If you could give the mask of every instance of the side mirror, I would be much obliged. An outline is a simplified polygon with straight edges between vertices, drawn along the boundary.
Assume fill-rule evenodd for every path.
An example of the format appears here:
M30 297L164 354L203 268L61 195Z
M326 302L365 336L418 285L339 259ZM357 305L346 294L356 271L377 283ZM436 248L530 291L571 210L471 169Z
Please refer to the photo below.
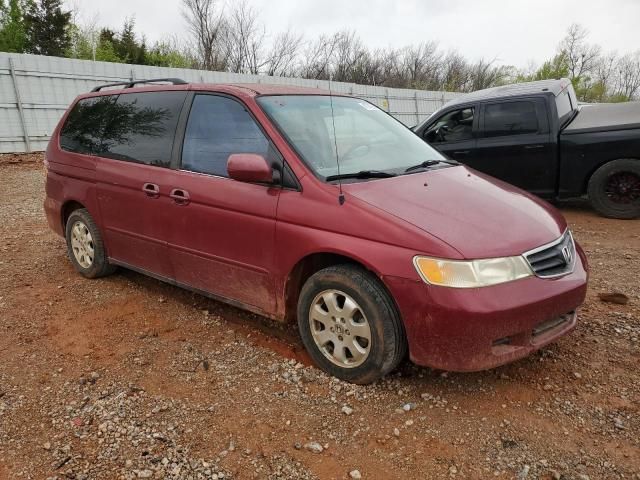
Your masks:
M250 154L244 153L242 154L233 154L229 156L227 163L227 170L230 178L238 181L252 183L273 183L273 171L267 161L262 155L256 154Z

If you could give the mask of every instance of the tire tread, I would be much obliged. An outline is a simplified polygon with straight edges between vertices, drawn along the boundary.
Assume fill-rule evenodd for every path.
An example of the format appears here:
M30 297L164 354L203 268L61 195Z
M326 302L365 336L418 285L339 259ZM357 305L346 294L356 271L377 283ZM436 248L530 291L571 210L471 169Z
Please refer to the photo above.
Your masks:
M383 319L382 323L384 344L381 364L377 370L371 368L365 369L357 375L323 361L323 366L330 374L354 383L364 384L372 382L394 370L407 355L407 345L404 327L397 308L392 298L380 281L373 275L361 267L351 264L341 264L325 268L317 272L306 281L299 299L305 298L304 292L318 279L333 279L348 278L360 289L362 294L369 296L375 304L381 306L380 312ZM309 321L303 317L306 305L298 305L298 318L301 334L305 331L302 322ZM320 358L321 354L311 355ZM308 339L304 344L310 343ZM310 348L316 348L313 344Z
M617 159L606 163L598 168L593 174L589 180L587 190L590 203L595 210L602 215L609 218L622 219L632 219L640 217L640 205L626 207L616 208L607 201L604 191L604 184L609 176L617 172L630 171L640 176L640 160L636 159Z
M105 246L99 229L95 223L92 217L86 208L80 208L72 212L67 219L65 230L67 245L68 255L70 259L77 271L87 278L100 278L111 274L115 272L117 267L109 263L107 258ZM75 259L71 247L70 236L70 232L74 217L77 217L85 223L90 230L94 245L94 260L91 266L87 269L80 266Z

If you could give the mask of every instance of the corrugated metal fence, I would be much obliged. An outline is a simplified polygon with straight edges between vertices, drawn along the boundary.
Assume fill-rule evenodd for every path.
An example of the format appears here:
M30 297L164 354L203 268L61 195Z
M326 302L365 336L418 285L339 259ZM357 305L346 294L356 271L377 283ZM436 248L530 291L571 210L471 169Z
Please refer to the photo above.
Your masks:
M88 91L98 84L136 79L177 77L192 82L215 83L264 83L302 86L329 89L328 81L240 74L110 63L23 54L0 53L0 153L38 151L44 150L50 135L62 114L77 95ZM350 94L367 100L381 107L407 125L412 125L421 121L457 94L453 93L399 89L333 82L331 86L333 91Z

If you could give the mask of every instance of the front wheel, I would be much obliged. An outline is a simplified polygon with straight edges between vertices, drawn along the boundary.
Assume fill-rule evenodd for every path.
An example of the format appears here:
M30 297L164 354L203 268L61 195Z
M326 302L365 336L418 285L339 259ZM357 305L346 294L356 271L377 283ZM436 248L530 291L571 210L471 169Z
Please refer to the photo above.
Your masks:
M640 160L630 159L620 159L609 162L598 168L589 181L588 188L588 196L593 208L605 217L621 219L632 219L640 216Z
M306 281L301 291L297 308L299 330L305 347L317 365L330 374L345 381L361 384L371 383L395 368L406 355L406 338L401 320L392 298L376 277L363 269L352 265L338 265L318 271Z

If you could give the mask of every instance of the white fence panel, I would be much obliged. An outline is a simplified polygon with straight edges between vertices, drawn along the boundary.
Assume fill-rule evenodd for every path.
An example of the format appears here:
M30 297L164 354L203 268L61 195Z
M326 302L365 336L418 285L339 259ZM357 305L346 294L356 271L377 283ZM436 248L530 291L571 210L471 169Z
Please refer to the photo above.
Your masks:
M0 53L0 153L15 152L40 151L45 149L51 133L67 107L78 94L88 91L100 84L138 79L161 78L181 78L189 82L204 83L254 83L277 84L329 89L329 81L229 73L100 62L23 54ZM458 94L453 93L398 89L336 82L331 82L331 91L353 95L372 102L409 126L417 124Z

